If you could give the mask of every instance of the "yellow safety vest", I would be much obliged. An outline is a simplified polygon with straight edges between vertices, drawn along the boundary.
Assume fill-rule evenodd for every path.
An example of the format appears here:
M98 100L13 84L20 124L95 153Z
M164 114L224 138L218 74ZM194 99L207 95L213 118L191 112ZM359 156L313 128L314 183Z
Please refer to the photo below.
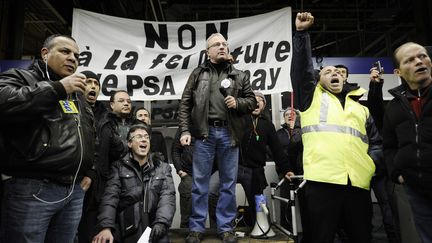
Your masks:
M353 186L369 190L371 178L375 170L374 162L368 154L368 138L366 130L366 121L369 115L369 109L349 97L352 95L358 96L363 94L367 91L361 88L350 92L346 95L344 109L336 96L331 93L318 84L315 90L311 106L305 111L301 113L302 138L304 147L303 159L304 177L307 180L343 185L347 185L349 178Z

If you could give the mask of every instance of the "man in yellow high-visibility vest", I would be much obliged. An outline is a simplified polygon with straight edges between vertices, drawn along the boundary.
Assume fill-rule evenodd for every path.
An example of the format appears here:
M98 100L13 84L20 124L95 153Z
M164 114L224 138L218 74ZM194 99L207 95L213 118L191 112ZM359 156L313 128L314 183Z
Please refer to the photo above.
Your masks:
M371 229L372 207L370 193L370 181L375 171L374 158L382 155L381 139L367 108L359 103L359 98L367 91L357 86L344 84L340 71L335 66L326 66L320 72L318 84L315 82L311 54L311 47L309 35L305 30L314 20L310 13L299 13L296 18L296 26L297 32L293 39L293 54L291 78L298 108L301 112L302 139L304 146L303 159L304 177L308 182L305 187L306 213L309 220L308 232L311 242L333 242L334 235L340 224L344 226L350 242L366 243L371 241Z

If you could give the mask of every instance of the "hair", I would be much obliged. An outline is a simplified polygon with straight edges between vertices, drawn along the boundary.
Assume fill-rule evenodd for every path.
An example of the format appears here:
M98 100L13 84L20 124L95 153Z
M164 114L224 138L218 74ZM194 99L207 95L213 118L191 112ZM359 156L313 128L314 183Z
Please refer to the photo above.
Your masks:
M283 115L284 117L287 112L291 112L291 108L289 107L285 109L283 113ZM294 112L298 117L300 115L300 111L299 110L294 108Z
M218 33L214 33L209 36L206 41L206 49L210 48L209 47L209 41L213 38L219 36L224 38L225 40L225 38L222 34L217 32Z
M143 110L148 111L146 112L150 115L149 116L151 115L149 110L144 107L140 107L136 109L134 113L134 117L136 118L136 113L137 115L138 111Z
M115 97L117 93L119 93L123 92L128 94L129 93L125 90L117 90L113 92L112 91L110 98L110 102L114 102Z
M416 45L422 46L427 51L425 47L417 43L413 42L408 42L406 43L405 43L401 45L395 49L392 56L392 60L394 67L398 69L400 66L400 60L398 60L397 55L400 50L401 49L406 46L409 45L415 44Z
M131 134L137 130L145 130L150 137L151 137L151 127L145 123L140 123L138 124L132 125L129 129L128 133L127 134L127 141L130 141L131 137Z
M336 68L342 68L346 70L347 77L348 79L349 74L349 70L347 66L340 64L339 65L335 65Z
M45 40L43 44L43 48L51 49L54 44L54 39L58 37L62 37L67 38L75 42L76 44L76 40L72 37L67 35L59 34L54 34L49 36L45 39Z

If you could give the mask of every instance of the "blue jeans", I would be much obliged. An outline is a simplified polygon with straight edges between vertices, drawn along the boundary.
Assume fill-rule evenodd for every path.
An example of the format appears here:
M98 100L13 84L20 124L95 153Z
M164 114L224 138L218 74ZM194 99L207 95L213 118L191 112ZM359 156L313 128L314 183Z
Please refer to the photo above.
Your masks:
M238 166L237 183L242 185L250 210L248 213L252 218L251 226L255 225L254 224L256 214L255 209L255 195L263 194L263 190L259 191L258 190L256 185L254 189L253 182L252 169L241 165ZM211 227L214 222L215 218L216 206L216 202L218 201L219 193L218 189L219 185L219 174L217 170L211 177L210 181L209 198L209 207L210 221Z
M49 243L59 242L72 243L76 234L77 228L81 217L84 192L78 183L75 184L74 190L70 197L58 203L48 203L40 201L35 197L50 202L56 201L66 197L70 191L71 185L61 185L45 180L22 178L12 178L4 181L4 195L2 205L1 219L0 242L29 243L31 242L38 243L44 242Z
M414 191L410 186L404 184L404 189L412 210L414 221L417 231L420 237L424 243L432 243L432 204L430 200Z
M217 157L220 183L219 188L219 198L216 209L217 227L217 232L221 233L233 230L232 222L236 216L236 198L235 191L237 178L238 158L239 152L238 147L231 144L230 133L228 127L217 127L209 126L209 136L203 140L196 139L195 144L193 157L192 208L192 213L189 222L189 231L204 232L208 209L208 198L209 184L214 158Z

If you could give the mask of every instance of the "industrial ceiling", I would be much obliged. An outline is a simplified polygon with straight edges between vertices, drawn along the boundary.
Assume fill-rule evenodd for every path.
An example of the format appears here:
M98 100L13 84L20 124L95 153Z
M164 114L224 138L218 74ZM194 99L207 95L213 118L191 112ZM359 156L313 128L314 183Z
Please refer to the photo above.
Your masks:
M292 0L206 0L107 0L103 1L89 0L1 0L0 8L1 34L1 59L19 59L19 56L30 58L38 56L39 51L45 37L54 33L70 34L72 23L72 12L74 7L109 15L127 18L156 21L201 21L245 17L273 11L284 7L291 6L294 14L300 11L310 11L315 17L315 23L310 31L311 35L313 51L315 56L390 56L395 47L406 41L416 41L426 45L432 45L431 16L432 3L427 0L412 1L408 0L375 0L371 1L361 0L312 0L308 1Z

